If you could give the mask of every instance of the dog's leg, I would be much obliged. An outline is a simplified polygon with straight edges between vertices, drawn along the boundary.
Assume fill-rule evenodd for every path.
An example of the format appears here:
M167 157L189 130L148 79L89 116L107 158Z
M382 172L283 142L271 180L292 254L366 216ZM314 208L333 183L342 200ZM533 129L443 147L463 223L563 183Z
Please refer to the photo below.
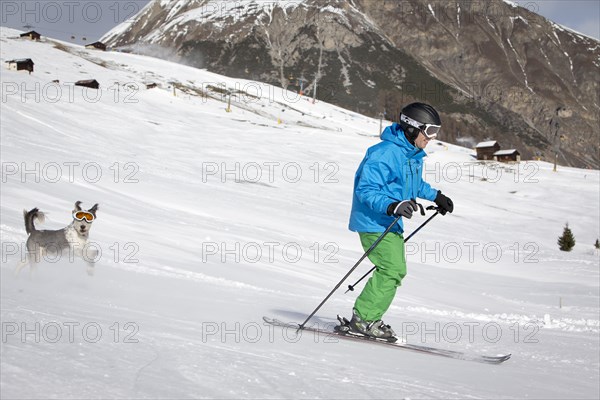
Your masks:
M32 251L29 246L32 246L30 239L29 237L25 244L25 252L24 256L22 256L20 261L18 262L14 272L14 276L17 277L20 273L23 268L28 265L31 267L31 259Z
M45 251L44 247L40 246L36 246L34 251L33 252L33 257L29 257L30 260L29 264L30 278L33 278L34 273L37 272L38 265L39 263L45 255Z
M24 258L19 261L15 269L14 274L15 277L19 275L20 271L27 265L30 264L30 260L27 254L26 254Z
M97 249L89 247L86 247L85 252L86 253L82 254L84 260L86 261L87 265L87 273L89 276L93 276L95 272L95 262L99 254Z
M29 266L30 278L32 277L33 273L37 266L37 264L40 260L42 255L42 247L38 245L34 245L33 248L29 248L29 242L26 246L26 250L25 257L18 264L15 270L15 276L18 276L20 272L25 266Z
M87 266L86 272L89 276L93 276L95 272L95 262L99 254L98 250L90 246L86 245L82 246L78 245L74 245L72 249L74 255L82 259L86 262Z

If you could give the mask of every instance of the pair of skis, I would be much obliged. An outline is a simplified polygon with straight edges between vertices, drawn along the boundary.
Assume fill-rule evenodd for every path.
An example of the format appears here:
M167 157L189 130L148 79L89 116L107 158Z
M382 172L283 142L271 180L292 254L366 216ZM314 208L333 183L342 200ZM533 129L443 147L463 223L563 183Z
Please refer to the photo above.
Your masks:
M286 329L302 330L323 335L326 337L333 337L345 340L371 343L377 345L390 346L397 349L403 349L455 359L478 362L488 364L498 364L502 363L510 358L511 354L492 356L482 355L444 349L436 348L420 345L406 343L399 341L391 341L384 339L378 339L366 336L361 336L349 333L345 330L343 325L338 326L337 329L331 330L309 327L301 327L301 324L283 322L279 320L266 317L262 318L268 324Z

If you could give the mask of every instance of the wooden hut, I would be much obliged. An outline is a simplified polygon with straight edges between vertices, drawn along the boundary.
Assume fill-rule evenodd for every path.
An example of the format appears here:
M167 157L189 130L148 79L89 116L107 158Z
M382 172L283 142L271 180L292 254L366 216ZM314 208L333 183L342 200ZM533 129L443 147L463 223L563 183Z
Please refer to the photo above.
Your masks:
M494 153L500 150L501 147L497 141L484 141L486 142L481 142L477 144L475 149L477 154L477 160L494 160Z
M515 149L511 149L507 150L501 150L494 153L494 160L501 162L520 162L520 153Z
M30 31L25 33L19 35L23 38L23 37L28 38L31 40L37 40L37 41L41 40L41 36L38 32L34 31Z
M99 89L99 85L98 81L94 79L89 79L91 80L82 80L75 82L75 86L79 86L91 88L95 89Z
M24 59L19 59L6 61L9 70L19 71L20 70L25 70L29 71L30 75L34 70L34 63L31 58L28 58Z

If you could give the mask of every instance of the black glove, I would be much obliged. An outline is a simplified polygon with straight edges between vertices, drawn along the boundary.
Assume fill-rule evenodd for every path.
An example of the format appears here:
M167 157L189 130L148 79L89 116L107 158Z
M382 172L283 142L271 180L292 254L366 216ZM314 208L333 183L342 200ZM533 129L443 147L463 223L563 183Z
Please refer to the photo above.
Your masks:
M434 201L439 208L440 208L439 212L443 215L445 215L447 211L448 212L452 213L454 208L452 200L446 196L441 193L441 191L438 191L437 195Z
M401 202L395 202L390 204L387 209L387 215L398 217L399 216L409 219L412 217L413 212L418 210L417 204L415 200L405 200Z

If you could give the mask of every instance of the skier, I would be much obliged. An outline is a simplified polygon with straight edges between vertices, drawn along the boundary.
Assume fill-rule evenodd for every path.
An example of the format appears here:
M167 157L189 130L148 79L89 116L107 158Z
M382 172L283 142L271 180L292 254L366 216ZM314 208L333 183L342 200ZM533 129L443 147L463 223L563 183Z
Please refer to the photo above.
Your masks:
M440 131L441 121L437 112L432 106L422 103L412 103L402 109L399 123L395 123L385 129L381 136L382 142L369 148L355 175L353 200L349 226L350 230L359 233L362 246L366 251L398 216L410 219L414 211L418 210L416 198L423 198L435 202L441 214L453 211L453 201L439 191L434 189L422 179L423 158L426 154L423 149ZM356 300L353 309L353 315L349 325L350 332L378 338L389 339L395 337L394 330L382 321L382 317L389 307L402 280L406 274L406 261L405 257L402 218L368 256L372 263L376 266L376 270Z

